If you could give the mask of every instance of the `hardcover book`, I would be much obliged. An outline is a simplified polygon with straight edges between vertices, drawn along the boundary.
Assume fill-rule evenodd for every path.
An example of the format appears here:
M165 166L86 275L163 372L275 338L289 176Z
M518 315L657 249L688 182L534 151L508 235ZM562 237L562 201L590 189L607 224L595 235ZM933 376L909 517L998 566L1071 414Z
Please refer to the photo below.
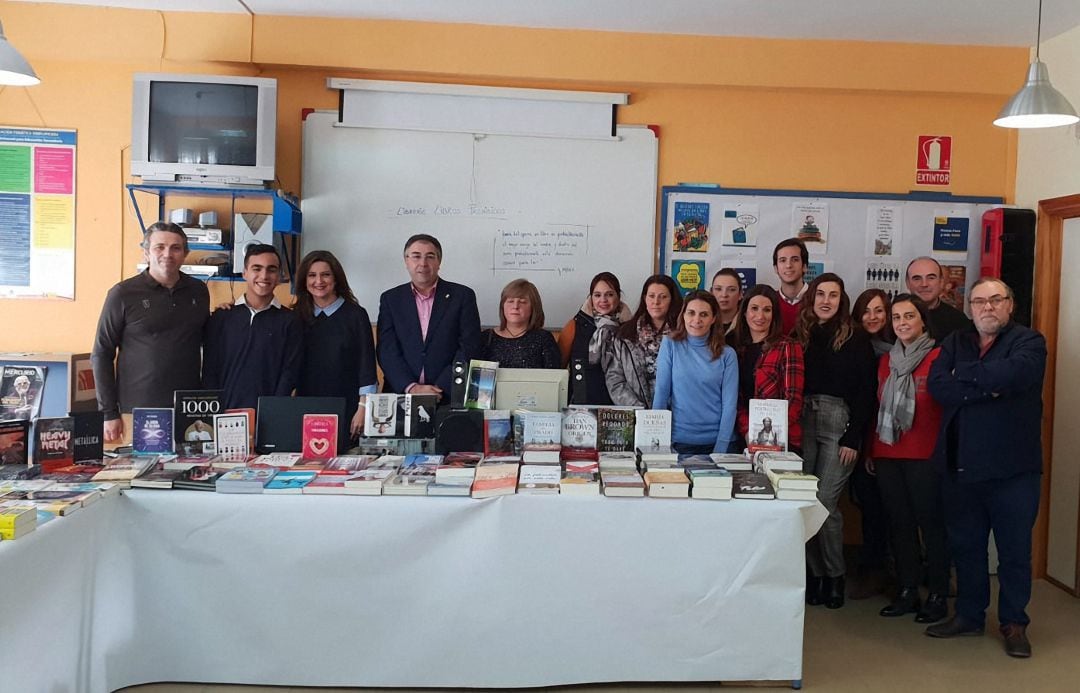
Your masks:
M302 443L302 454L305 459L329 460L337 455L338 414L303 414Z
M364 420L364 435L368 437L393 437L396 430L398 409L397 402L398 394L393 394L384 393L367 395Z
M250 452L250 432L248 415L242 412L215 414L212 420L214 433L213 445L219 455L226 459L233 459L246 458Z
M81 411L79 412L70 412L69 416L73 418L74 424L74 459L76 463L88 462L99 465L103 457L103 438L104 416L101 411Z
M176 390L174 394L174 433L175 449L182 454L187 456L215 454L216 449L214 416L223 413L222 402L223 390Z
M145 454L168 453L173 452L173 408L133 408L132 413L132 449L135 454Z
M598 460L597 439L598 424L596 411L591 409L571 407L563 410L562 415L561 453L560 457L564 460L574 460L579 459Z
M7 465L19 465L26 467L30 462L29 453L30 455L29 420L0 422L0 464Z
M598 426L597 441L597 447L600 452L634 452L635 410L630 408L601 407L597 413Z
M484 455L514 454L514 446L510 410L500 410L490 409L484 411Z
M788 438L788 401L779 399L750 399L749 404L749 424L747 440L747 449L752 454L759 451L786 451Z
M635 411L635 430L634 445L637 450L650 447L671 447L671 412L667 410L658 410L644 409Z
M499 362L473 359L469 363L465 404L465 408L478 409L491 409L494 405L495 398L496 374Z
M47 368L43 366L26 366L10 364L0 367L0 421L26 420L31 421L39 416Z
M49 473L60 467L72 465L75 461L74 446L74 419L70 417L57 417L53 418L39 418L35 425L35 438L34 463L40 464L43 473Z
M439 399L437 395L427 394L406 394L404 398L405 408L404 433L405 437L422 438L433 438L435 434L435 414Z
M562 432L562 415L558 412L529 412L524 415L523 438L523 462L558 462L560 456Z
M774 499L774 491L769 479L763 474L752 472L738 472L733 475L733 497L737 499Z

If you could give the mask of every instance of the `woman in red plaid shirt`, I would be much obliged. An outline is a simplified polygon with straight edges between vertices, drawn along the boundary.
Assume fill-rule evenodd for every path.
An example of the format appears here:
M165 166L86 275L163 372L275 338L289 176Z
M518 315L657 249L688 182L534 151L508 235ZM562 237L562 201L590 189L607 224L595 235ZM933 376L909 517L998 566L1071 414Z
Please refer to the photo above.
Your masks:
M740 381L736 423L736 431L741 438L733 444L733 451L742 452L748 433L749 399L783 399L788 401L788 448L797 452L801 452L802 440L801 422L804 378L804 361L802 345L784 335L778 295L771 286L759 284L748 291L740 307L732 343L739 358Z

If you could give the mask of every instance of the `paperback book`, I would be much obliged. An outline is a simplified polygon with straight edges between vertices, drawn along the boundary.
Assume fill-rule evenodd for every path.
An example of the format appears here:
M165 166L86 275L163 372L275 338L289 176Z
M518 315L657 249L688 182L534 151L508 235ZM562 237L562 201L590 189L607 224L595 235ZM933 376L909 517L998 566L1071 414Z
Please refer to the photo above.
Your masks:
M471 359L469 365L465 403L465 407L473 409L489 409L494 408L496 380L496 375L498 367L498 362L485 360Z
M561 459L566 460L575 460L579 459L598 460L597 439L598 424L596 411L592 409L572 407L562 410Z
M503 410L490 409L484 411L484 455L514 454L514 446L510 410Z
M602 407L597 412L598 427L597 438L597 447L600 452L634 452L635 410L631 408L624 408Z
M277 472L264 486L264 492L274 494L299 494L303 492L304 488L315 480L317 476L316 472L308 471L286 470Z
M75 463L74 419L70 417L56 417L54 418L39 418L35 424L35 436L34 463L41 465L43 473L49 473L58 468L71 465Z
M89 462L99 465L104 455L103 442L104 414L99 411L81 411L68 413L74 420L74 459L76 463Z
M636 472L619 470L620 471L604 471L600 473L604 496L611 497L643 497L645 493L645 486L641 475Z
M338 414L304 414L302 426L302 455L304 459L329 460L337 455L338 423Z
M135 454L149 454L168 453L172 452L174 447L173 434L173 408L133 408L132 413L132 449Z
M644 475L644 482L646 486L647 494L651 497L678 498L688 498L690 490L690 481L685 472L678 470L665 470L663 471L647 471Z
M644 409L635 411L635 427L634 448L641 449L655 447L671 447L671 412L667 410L658 410Z
M392 437L396 433L398 408L397 403L398 394L382 393L384 394L367 394L367 401L364 411L364 435L368 437Z
M517 487L517 493L546 494L559 494L563 471L559 464L522 464L520 468Z
M188 456L215 454L216 448L214 416L222 413L222 390L176 390L174 394L174 434L175 448L180 454Z
M561 495L577 495L596 496L600 494L600 474L596 471L564 471L560 480L560 491Z
M227 471L218 478L215 483L215 490L220 493L262 493L266 485L277 473L276 469L261 467L257 468L247 467Z
M558 412L529 412L524 415L523 438L523 451L522 456L524 462L558 462L560 458L562 430L562 415Z
M149 471L143 475L132 480L130 485L134 488L146 488L169 489L173 488L174 482L183 474L183 470L177 469L157 469Z
M405 437L422 438L433 438L435 434L435 413L439 399L437 395L427 394L406 394L404 398L405 408L404 433Z
M31 449L29 433L29 420L17 420L0 422L0 464L7 465L19 465L26 467L30 462L29 454Z
M26 366L9 364L0 367L0 421L24 420L29 421L36 419L39 415L47 368L43 366Z
M213 446L219 455L226 459L245 457L249 455L250 449L249 445L250 439L248 415L242 412L216 414L212 419L214 432Z
M227 472L224 470L215 469L207 464L203 466L195 466L183 471L173 482L173 488L179 489L209 491L215 491L215 485L218 478Z
M733 497L737 499L774 499L774 490L766 475L753 472L738 472L733 475Z
M749 399L749 424L747 442L747 449L752 454L759 451L786 451L788 436L787 424L788 420L788 401L780 399Z

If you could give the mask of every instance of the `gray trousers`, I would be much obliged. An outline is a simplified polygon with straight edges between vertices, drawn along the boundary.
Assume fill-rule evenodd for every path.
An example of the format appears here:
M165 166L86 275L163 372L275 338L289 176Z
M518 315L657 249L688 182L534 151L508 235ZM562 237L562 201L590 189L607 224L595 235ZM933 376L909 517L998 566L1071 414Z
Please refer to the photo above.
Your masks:
M819 477L818 499L829 514L818 533L806 543L807 565L813 575L819 577L840 577L846 572L843 554L843 519L838 507L839 499L857 462L847 465L841 463L839 457L839 440L848 428L849 410L842 398L821 394L807 397L802 411L804 471Z

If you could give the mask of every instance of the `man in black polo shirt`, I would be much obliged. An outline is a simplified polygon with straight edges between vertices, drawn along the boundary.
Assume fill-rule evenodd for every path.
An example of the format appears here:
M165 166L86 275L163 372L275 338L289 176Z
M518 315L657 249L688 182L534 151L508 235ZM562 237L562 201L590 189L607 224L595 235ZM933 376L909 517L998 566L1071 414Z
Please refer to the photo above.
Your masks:
M908 291L915 294L925 302L929 308L927 329L930 335L939 346L947 336L958 330L971 326L972 322L962 311L940 300L945 288L944 272L939 262L932 258L923 256L910 261L906 271L906 282Z
M133 407L172 407L174 389L198 389L200 380L200 351L204 326L209 316L209 296L205 284L179 271L188 251L187 237L178 225L160 221L147 228L142 244L148 268L138 275L116 284L108 293L101 312L91 357L99 408L104 414L104 438L108 443L125 439L124 421L120 413L129 413Z
M273 293L280 280L280 258L275 248L267 244L252 244L246 248L244 266L245 291L231 309L215 311L207 325L203 365L203 388L224 390L223 404L227 408L256 408L259 396L289 396L296 386L302 359L303 327L295 313L283 307Z

